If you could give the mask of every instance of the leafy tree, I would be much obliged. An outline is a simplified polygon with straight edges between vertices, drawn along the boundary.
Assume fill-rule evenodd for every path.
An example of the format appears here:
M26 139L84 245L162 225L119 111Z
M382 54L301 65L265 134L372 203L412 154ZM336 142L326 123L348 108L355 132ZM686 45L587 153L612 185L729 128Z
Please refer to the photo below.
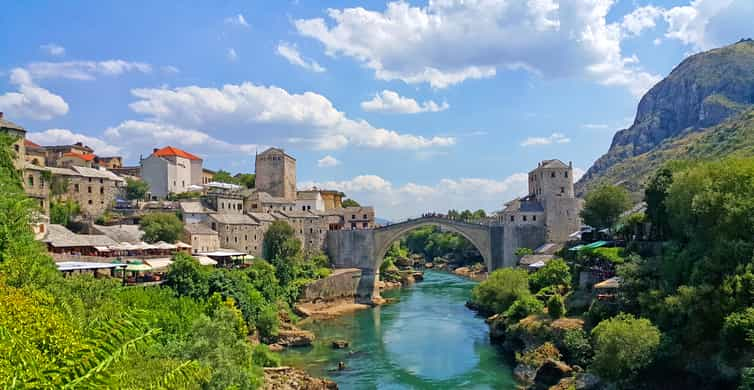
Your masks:
M293 228L286 221L276 221L271 224L264 237L263 248L264 257L269 260L276 270L276 274L282 285L288 285L296 277L295 272L295 267L296 263L300 262L301 250L301 242L295 237Z
M725 356L727 360L734 363L742 359L751 360L752 348L751 337L754 336L754 308L750 307L742 311L732 313L725 318L721 334L722 348Z
M237 179L231 175L228 171L220 170L219 170L214 174L213 181L224 183L233 184L239 184Z
M342 207L360 207L360 204L356 201L352 199L348 198L342 200Z
M465 210L460 213L459 218L462 220L471 220L473 217L473 213L469 210Z
M652 362L660 342L660 331L647 319L637 318L630 314L622 314L600 322L592 331L592 336L594 340L595 356L591 367L601 377L610 381L619 381L632 378L641 370Z
M622 213L629 209L630 205L630 198L628 193L623 187L608 185L604 185L589 192L586 196L583 210L581 212L581 216L585 223L595 228L601 229L606 228L611 229L615 224Z
M68 192L70 181L67 177L63 176L56 175L51 177L49 181L50 181L50 192L53 198L56 198Z
M183 224L179 218L173 213L154 213L144 215L141 219L140 224L141 228L144 232L144 240L151 243L152 242L164 241L169 243L173 243L177 241L183 232Z
M128 178L126 180L127 184L126 189L126 195L127 199L132 200L143 200L149 190L149 183L143 180L140 180Z
M235 175L234 179L236 179L238 184L250 189L255 188L255 174L251 174L242 173Z
M558 258L550 261L538 270L529 276L529 283L533 292L539 291L541 289L551 286L564 288L566 290L570 289L571 281L571 272L567 263L562 259Z
M166 285L170 286L178 295L196 298L204 298L208 296L209 289L206 274L197 260L186 254L182 253L178 253L173 256L173 262L170 267L166 276Z
M525 294L516 299L513 303L503 314L505 316L508 323L514 323L532 314L542 313L544 310L544 306L541 301L530 294Z
M66 226L70 226L74 218L80 214L80 206L77 202L70 200L64 201L50 201L50 222L54 224L58 224Z
M578 328L576 329L569 329L564 332L561 340L558 346L565 356L567 361L580 365L584 367L590 362L593 350L589 340L583 329Z
M531 255L535 253L534 252L532 249L524 247L519 247L514 251L515 256L519 257L519 258L527 255Z
M472 215L472 219L483 219L487 217L485 210L481 209L477 209L479 210L474 211Z
M672 170L668 167L664 167L659 170L647 181L644 198L647 205L646 215L652 226L652 236L662 240L670 235L670 222L666 204L666 200L670 186L672 183Z
M528 276L526 271L521 269L505 268L493 271L486 280L480 283L472 289L471 301L475 305L482 311L488 313L501 313L505 311L519 298L525 296L530 295L529 289Z
M556 319L560 318L564 315L566 310L563 298L560 294L555 294L549 297L547 302L548 314L551 318Z

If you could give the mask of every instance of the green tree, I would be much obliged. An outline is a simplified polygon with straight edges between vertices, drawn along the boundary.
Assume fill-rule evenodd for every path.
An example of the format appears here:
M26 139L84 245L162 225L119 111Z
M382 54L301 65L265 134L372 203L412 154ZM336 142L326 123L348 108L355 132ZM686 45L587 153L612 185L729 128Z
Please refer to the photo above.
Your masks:
M360 207L360 204L356 201L352 199L348 198L342 200L342 207Z
M474 211L472 215L472 219L483 219L487 217L485 210L481 209L477 209L479 210Z
M205 273L198 261L189 255L182 253L178 253L172 257L173 262L170 266L166 278L166 284L174 290L178 295L201 299L207 297L209 292L206 271Z
M537 292L541 289L551 286L558 287L568 290L571 284L571 272L569 266L563 259L558 258L550 261L538 270L529 276L529 283L533 292Z
M557 319L563 316L566 310L563 298L560 294L554 294L548 299L547 303L548 315L553 319Z
M63 201L50 201L50 223L68 226L72 223L74 218L80 214L80 207L78 203L71 200L67 200Z
M517 298L503 314L509 324L515 323L524 318L532 314L542 313L544 310L544 306L540 300L529 294L525 294Z
M173 213L153 213L144 215L141 219L140 226L144 233L144 240L148 242L153 242L164 241L169 243L173 243L177 241L183 232L183 224L179 218Z
M286 221L275 221L270 226L264 236L263 247L263 255L265 259L268 259L275 268L278 279L283 286L287 285L296 277L295 272L296 263L300 262L301 250L301 243L295 236L293 228Z
M149 183L143 180L140 180L128 178L126 180L127 184L126 189L126 195L127 199L132 200L143 200L149 190Z
M531 294L529 290L528 276L526 271L521 269L505 268L493 271L486 280L478 284L472 291L471 302L482 311L488 313L501 313L505 311L519 298Z
M646 215L652 226L652 236L660 240L670 236L670 222L666 204L666 200L670 186L672 183L672 170L668 167L664 167L660 169L647 181L644 198L647 205Z
M236 181L237 179L238 184L250 189L256 188L255 187L255 174L240 173L236 175L235 176Z
M660 332L649 320L622 313L613 318L602 321L592 330L592 336L594 340L595 355L591 368L604 379L616 382L634 378L637 373L652 362L660 342Z
M231 175L228 171L220 170L219 170L214 174L213 181L231 184L239 184L237 179Z
M603 185L589 192L586 196L584 206L581 212L581 216L585 223L595 228L602 229L606 228L612 229L621 214L630 208L630 198L628 193L623 187L608 185Z

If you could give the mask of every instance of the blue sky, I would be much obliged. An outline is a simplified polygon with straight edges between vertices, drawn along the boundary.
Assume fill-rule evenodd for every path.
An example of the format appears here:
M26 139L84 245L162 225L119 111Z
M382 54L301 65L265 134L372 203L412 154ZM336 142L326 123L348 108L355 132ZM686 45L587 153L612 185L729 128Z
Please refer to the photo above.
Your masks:
M49 144L84 141L102 155L122 155L132 164L155 147L174 145L204 157L207 168L252 172L254 151L272 145L283 147L297 158L300 187L315 185L341 189L361 202L376 205L378 215L395 219L432 210L455 208L499 209L506 200L525 192L525 173L543 159L558 158L584 170L607 149L615 131L630 125L640 96L687 55L754 36L754 2L748 0L638 1L583 0L367 2L361 1L293 1L151 2L14 2L4 5L0 24L5 40L0 41L0 108L8 119L25 126L34 142Z

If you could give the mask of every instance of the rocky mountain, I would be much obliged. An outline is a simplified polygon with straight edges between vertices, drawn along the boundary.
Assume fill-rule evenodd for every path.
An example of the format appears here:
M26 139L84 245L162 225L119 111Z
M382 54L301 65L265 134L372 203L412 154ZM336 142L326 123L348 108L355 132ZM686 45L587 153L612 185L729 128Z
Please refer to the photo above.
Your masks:
M576 185L577 193L582 194L597 185L604 183L615 184L620 182L639 197L645 180L654 170L670 159L687 158L714 158L750 150L754 140L746 137L754 137L754 41L747 39L735 44L690 56L641 98L632 127L617 132L607 153L598 159Z

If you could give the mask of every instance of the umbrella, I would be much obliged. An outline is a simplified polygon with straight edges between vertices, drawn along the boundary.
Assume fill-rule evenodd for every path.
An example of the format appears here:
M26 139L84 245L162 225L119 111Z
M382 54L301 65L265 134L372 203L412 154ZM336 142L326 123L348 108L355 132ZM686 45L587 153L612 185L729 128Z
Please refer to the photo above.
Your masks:
M126 271L135 272L143 272L150 271L154 268L146 264L139 262L138 263L134 262L127 265L126 270Z

